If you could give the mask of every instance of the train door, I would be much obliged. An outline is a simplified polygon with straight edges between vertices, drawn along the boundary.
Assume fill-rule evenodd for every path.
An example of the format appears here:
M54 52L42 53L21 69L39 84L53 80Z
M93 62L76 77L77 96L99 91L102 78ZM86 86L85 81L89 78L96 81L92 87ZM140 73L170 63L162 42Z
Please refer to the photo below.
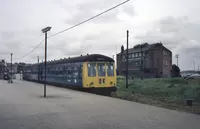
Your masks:
M107 78L106 82L106 86L111 87L116 86L116 74L115 67L113 62L107 62L106 65L106 80Z
M96 62L84 62L83 65L83 76L82 74L83 82L83 87L87 88L91 88L96 86L98 84L97 75L97 66Z
M97 65L97 72L98 86L101 87L105 87L106 83L106 67L105 62L98 62Z

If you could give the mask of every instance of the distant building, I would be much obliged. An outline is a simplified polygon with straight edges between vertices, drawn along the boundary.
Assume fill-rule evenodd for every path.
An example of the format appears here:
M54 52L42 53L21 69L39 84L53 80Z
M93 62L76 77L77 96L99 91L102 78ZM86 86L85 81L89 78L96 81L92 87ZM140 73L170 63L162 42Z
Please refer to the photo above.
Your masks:
M13 63L12 66L12 73L15 74L17 73L18 65L18 63ZM8 73L11 73L11 63L6 63L6 68Z
M159 43L151 44L145 43L143 44L134 46L133 48L128 49L128 60L129 60L128 65L128 69L129 77L141 77L141 76L145 78L164 77L169 77L171 76L172 64L172 52L168 49L161 44L163 43ZM117 70L118 74L123 76L126 75L126 52L127 50L124 50L124 48L122 44L121 51L121 52L117 54Z
M6 61L2 60L0 62L0 79L3 79L4 78L5 66L5 62Z

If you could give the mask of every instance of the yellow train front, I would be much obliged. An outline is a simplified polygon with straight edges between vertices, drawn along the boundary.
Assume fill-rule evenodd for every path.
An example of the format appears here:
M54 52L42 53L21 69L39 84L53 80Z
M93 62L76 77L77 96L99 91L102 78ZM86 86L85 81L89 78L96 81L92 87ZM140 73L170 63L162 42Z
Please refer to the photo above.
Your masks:
M64 59L47 62L47 66L46 79L47 84L57 85L65 87L67 87L75 89L79 89L87 91L91 91L96 93L105 94L109 95L112 92L117 90L116 85L116 72L115 63L113 59L107 56L98 54L91 54L93 55L88 55ZM42 63L38 64L30 64L24 67L23 76L24 80L40 82L40 83L44 83L44 65L45 64Z
M109 60L107 56L107 60L103 58L96 58L95 61L88 62L84 62L83 65L83 77L82 75L83 81L83 87L87 89L91 89L100 93L110 94L112 91L116 91L116 72L114 62L114 60L110 58Z

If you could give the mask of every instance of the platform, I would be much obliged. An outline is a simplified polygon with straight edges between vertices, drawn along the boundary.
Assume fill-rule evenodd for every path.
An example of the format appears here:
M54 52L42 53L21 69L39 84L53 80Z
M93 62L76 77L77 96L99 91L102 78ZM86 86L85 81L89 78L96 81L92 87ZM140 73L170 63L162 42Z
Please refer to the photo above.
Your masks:
M14 83L6 83L8 82L0 79L0 129L192 129L200 129L200 116L192 114L146 105L110 97L102 96L84 92L67 89L51 86L47 86L47 98L43 98L43 85L31 82L21 80L18 78L12 82Z

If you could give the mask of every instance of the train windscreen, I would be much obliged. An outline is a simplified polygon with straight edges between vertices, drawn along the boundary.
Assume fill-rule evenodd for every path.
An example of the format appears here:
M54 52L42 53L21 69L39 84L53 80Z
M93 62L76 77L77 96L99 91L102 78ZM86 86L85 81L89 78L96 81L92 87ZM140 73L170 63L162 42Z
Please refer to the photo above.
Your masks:
M88 63L88 76L91 77L95 77L96 75L96 63Z
M97 63L98 71L98 76L105 76L106 74L105 67L105 63Z
M107 63L107 75L110 76L114 76L114 67L113 63Z

